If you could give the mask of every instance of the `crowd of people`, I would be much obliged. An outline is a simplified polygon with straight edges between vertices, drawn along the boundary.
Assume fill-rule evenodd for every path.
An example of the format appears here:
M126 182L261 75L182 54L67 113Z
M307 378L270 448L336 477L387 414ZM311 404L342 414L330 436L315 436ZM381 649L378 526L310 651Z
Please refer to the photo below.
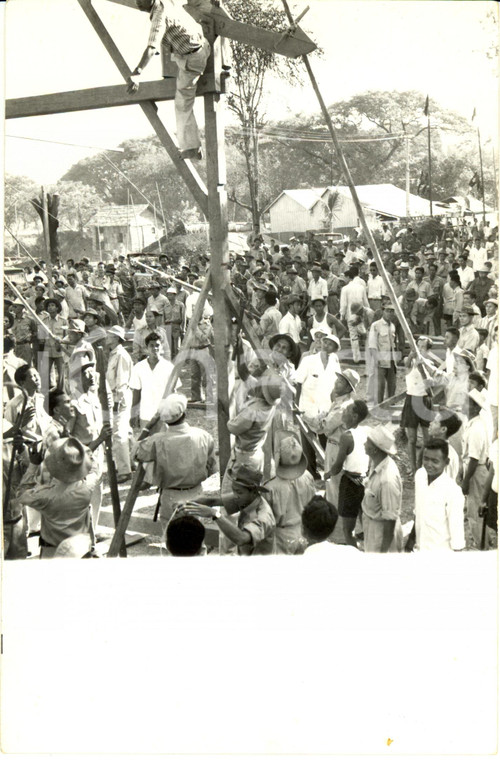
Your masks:
M423 243L416 228L385 222L376 233L383 266L379 266L362 233L355 231L339 245L309 233L281 241L251 233L246 252L230 256L230 279L242 311L228 325L227 353L230 402L228 427L232 448L218 495L204 496L203 483L218 470L216 443L212 434L217 393L214 358L213 305L209 296L192 328L189 351L179 353L211 263L207 253L177 262L165 251L156 261L120 254L110 263L68 260L48 270L44 261L26 267L22 281L7 282L4 297L4 510L4 557L11 559L28 557L28 536L39 535L40 557L96 556L99 516L106 479L105 446L111 445L117 482L126 489L139 462L144 466L144 489L158 490L158 509L168 552L176 557L207 553L207 536L211 535L210 550L223 554L304 554L375 552L480 549L495 541L498 482L498 229L475 219L467 224L444 224L433 242ZM414 480L413 531L404 537L401 519L404 477ZM175 361L188 362L187 393L171 378ZM190 424L190 409L206 404L208 431ZM250 318L260 346L242 328L243 314ZM391 423L394 405L403 400L400 425Z

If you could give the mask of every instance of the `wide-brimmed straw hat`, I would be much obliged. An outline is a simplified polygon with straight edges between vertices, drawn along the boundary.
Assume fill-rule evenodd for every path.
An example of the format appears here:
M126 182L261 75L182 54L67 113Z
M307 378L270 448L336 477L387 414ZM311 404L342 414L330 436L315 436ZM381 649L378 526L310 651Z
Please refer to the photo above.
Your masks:
M272 372L266 372L259 378L258 387L260 387L263 395L268 404L273 405L277 403L281 397L281 395L283 384L280 376Z
M390 455L395 455L397 451L395 439L393 434L388 429L383 426L381 426L374 428L368 428L367 434L367 438L372 441L373 444L382 451Z
M76 482L83 479L89 474L92 464L89 452L77 438L70 437L60 439L54 442L50 447L45 457L44 463L48 471L53 477L66 483Z
M305 471L307 467L307 461L300 443L292 434L287 437L282 439L280 443L276 460L276 474L283 479L289 480L293 480L301 476Z
M347 368L343 370L336 372L337 376L343 378L349 385L353 391L355 390L360 381L360 375L354 370Z

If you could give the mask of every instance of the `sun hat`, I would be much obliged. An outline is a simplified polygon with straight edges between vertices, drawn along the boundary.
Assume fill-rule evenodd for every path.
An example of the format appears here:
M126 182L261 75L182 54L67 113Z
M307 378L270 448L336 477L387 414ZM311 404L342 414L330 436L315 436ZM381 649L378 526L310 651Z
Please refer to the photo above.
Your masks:
M488 304L489 303L495 305L498 309L498 300L496 299L487 299L484 303L484 304Z
M311 305L312 305L317 302L320 302L324 304L326 303L326 299L321 296L316 296L318 297L314 297L311 301Z
M307 459L304 454L302 447L297 439L292 435L283 439L280 443L276 460L276 474L280 477L287 480L293 480L301 476L305 471L307 467Z
M282 385L283 385L282 380L278 375L273 372L265 372L259 379L259 381L256 387L260 388L264 397L268 404L274 405L281 399Z
M268 489L262 486L262 474L259 470L251 469L248 465L240 464L235 464L230 473L231 480L235 483L238 483L246 488L264 493L268 493Z
M277 342L281 340L286 340L290 346L291 352L291 358L292 362L300 350L298 345L289 334L278 333L269 339L269 348L272 350Z
M91 309L86 309L83 314L84 317L88 315L90 315L96 318L99 318L99 316L98 312L94 309L90 308Z
M167 294L170 293L177 294L177 290L175 287L171 286L167 288L166 292Z
M339 349L341 346L339 338L335 335L336 334L330 333L323 336L323 339L326 339L331 341L335 343Z
M110 335L115 336L121 339L121 340L125 340L125 331L123 327L119 325L114 325L107 330L107 334Z
M488 405L488 401L486 396L480 391L476 387L468 392L469 398L473 400L481 409L485 409Z
M397 451L395 439L392 433L386 428L382 426L375 428L368 428L367 433L367 438L372 441L373 444L382 451L391 455L395 455Z
M355 390L360 381L360 375L354 370L347 368L343 370L335 372L338 376L346 380L347 383L349 384L353 391Z
M47 309L49 304L51 303L55 305L58 312L59 313L61 313L62 309L60 302L56 299L52 297L46 299L44 303L45 309Z
M44 463L48 471L53 477L66 483L72 483L84 479L91 472L92 463L89 451L77 438L71 437L59 439L52 443L44 459Z
M172 393L165 399L160 402L158 411L160 415L160 419L168 424L172 424L179 420L186 411L187 407L187 398L182 394Z
M476 313L472 307L468 306L462 306L462 308L460 310L460 314L465 314L469 315L474 316Z

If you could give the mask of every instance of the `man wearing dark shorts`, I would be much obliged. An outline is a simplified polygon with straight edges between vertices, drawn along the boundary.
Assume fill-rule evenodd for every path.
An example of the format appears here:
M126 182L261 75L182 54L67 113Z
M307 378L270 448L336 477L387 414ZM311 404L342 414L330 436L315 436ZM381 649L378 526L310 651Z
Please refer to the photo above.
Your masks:
M337 458L329 472L325 474L325 480L342 472L339 488L338 512L341 518L346 544L356 547L356 541L354 537L354 530L364 496L364 490L363 479L368 472L369 460L364 448L366 440L366 428L358 426L367 417L368 409L366 403L360 400L355 400L344 408L342 416L342 422L346 429L340 438Z

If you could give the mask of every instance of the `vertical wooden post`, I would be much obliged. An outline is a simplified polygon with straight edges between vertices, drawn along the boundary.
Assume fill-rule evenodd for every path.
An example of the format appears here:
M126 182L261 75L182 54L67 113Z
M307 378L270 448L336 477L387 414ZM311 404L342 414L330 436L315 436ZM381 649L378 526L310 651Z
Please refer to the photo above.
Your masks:
M223 102L220 95L209 94L204 96L207 180L208 192L209 231L211 254L211 283L213 298L214 347L217 376L217 402L220 472L222 477L230 455L230 438L227 426L229 415L228 359L229 329L228 316L224 294L224 287L229 284L229 263L226 174L224 143L224 123Z
M427 116L428 122L427 128L428 146L428 164L429 186L430 217L433 217L433 206L432 183L432 166L431 143L431 136L430 115L430 111Z
M42 186L41 190L42 212L43 213L42 222L46 254L46 260L48 283L48 288L49 296L52 297L53 293L52 265L51 252L49 228L48 207L48 202L44 187Z

